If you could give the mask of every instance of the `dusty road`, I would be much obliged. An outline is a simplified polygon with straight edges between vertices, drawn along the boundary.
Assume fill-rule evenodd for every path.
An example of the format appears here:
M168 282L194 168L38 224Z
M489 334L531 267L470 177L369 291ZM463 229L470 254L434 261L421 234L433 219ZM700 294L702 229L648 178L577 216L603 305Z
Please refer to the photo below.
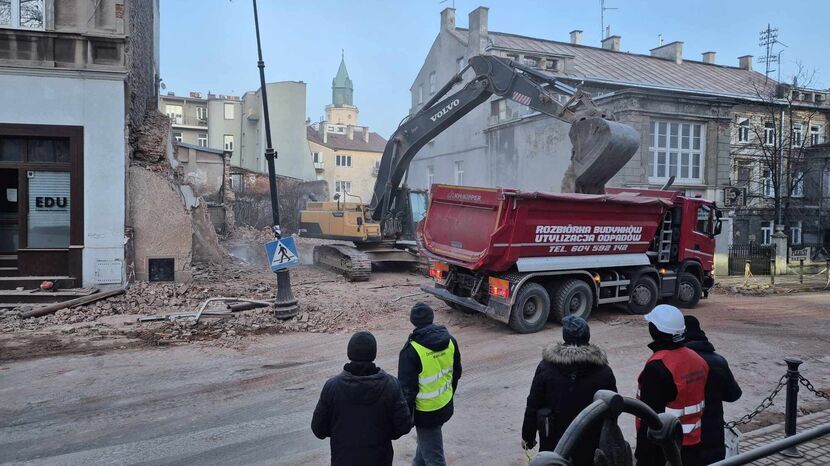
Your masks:
M328 443L315 439L309 429L310 417L324 380L342 368L349 331L335 334L307 333L249 336L242 348L224 348L202 343L157 348L142 347L99 353L0 362L0 461L54 464L162 464L327 464ZM543 346L559 338L559 327L551 324L545 331L531 335L517 335L502 325L477 316L468 316L439 305L435 318L448 325L459 340L465 369L456 400L456 415L445 428L445 447L451 464L527 464L519 445L523 403ZM786 355L797 355L805 360L805 373L818 388L830 389L830 293L758 297L714 295L694 311L714 343L728 358L745 392L742 401L726 407L728 419L749 411L767 394L785 369L781 360ZM607 350L622 393L632 395L637 374L647 356L647 329L642 319L611 308L597 311L591 319L593 341ZM397 354L410 329L405 310L417 297L397 301L395 310L366 321L379 340L379 366L396 374ZM396 463L406 464L414 453L414 432L395 443ZM343 283L344 297L374 285L372 281L357 287ZM827 408L802 392L802 405L811 409ZM633 421L628 417L622 422L630 437ZM782 400L772 409L784 409Z

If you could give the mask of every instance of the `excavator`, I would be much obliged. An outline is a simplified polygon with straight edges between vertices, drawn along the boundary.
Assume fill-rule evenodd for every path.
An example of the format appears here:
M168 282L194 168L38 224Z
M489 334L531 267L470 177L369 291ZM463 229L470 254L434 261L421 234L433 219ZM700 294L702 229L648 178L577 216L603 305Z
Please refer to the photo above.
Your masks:
M465 115L495 95L516 101L534 110L571 124L569 135L573 148L571 162L562 181L562 192L602 193L605 185L631 158L639 147L639 134L633 128L615 121L613 115L598 108L588 93L507 58L488 55L470 57L468 64L449 81L417 112L403 120L386 144L380 163L371 203L349 202L335 194L335 202L309 202L300 215L300 236L345 241L353 244L332 244L315 246L313 253L315 264L342 273L349 281L364 281L370 279L372 263L395 262L418 262L415 235L416 226L425 212L427 192L408 189L404 180L410 163L421 148ZM464 82L463 75L470 69L475 73L474 77L458 91L447 95L457 84ZM559 96L567 96L564 103L560 103Z

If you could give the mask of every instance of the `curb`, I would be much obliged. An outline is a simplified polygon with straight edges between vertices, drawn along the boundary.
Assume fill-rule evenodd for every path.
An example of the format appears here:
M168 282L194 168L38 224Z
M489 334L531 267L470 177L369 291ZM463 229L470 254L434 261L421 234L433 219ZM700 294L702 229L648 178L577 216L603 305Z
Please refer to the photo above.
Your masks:
M742 434L742 439L746 439L759 436L763 436L776 431L783 433L784 429L784 423L781 422L764 427L751 431ZM814 419L826 417L830 421L830 409L825 410L798 417L796 423L797 427L801 423L813 421Z

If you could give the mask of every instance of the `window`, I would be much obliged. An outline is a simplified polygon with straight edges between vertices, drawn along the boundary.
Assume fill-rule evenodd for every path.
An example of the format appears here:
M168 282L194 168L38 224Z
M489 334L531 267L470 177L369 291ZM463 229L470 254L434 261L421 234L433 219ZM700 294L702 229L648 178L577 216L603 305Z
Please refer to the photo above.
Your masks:
M810 145L817 145L822 143L821 130L821 126L817 125L811 125L810 130Z
M457 69L457 73L461 73L465 65L464 62L464 57L461 57L456 60Z
M762 236L762 244L767 245L771 244L771 239L773 228L773 221L767 222L762 222L762 228L761 226Z
M436 76L435 72L431 72L429 75L429 91L430 95L433 95L436 91Z
M430 188L434 183L434 167L430 166L428 167L427 168L427 184Z
M761 184L763 196L769 198L774 197L774 187L772 175L770 170L765 168L762 172Z
M349 181L336 181L335 184L335 193L340 193L341 195L349 193L351 193L351 182Z
M750 120L747 118L740 118L738 121L738 143L748 143L750 134Z
M491 102L491 116L496 118L497 121L505 121L509 118L507 102L506 99L499 99Z
M534 68L538 68L540 59L536 57L529 56L525 56L523 62L524 65L530 67Z
M242 174L236 173L230 175L230 180L231 190L235 192L243 192L243 183Z
M177 143L181 143L182 141L182 132L173 132L173 136Z
M336 166L345 167L351 167L352 165L352 156L350 155L336 155Z
M198 133L197 138L197 144L201 147L207 147L208 143L207 133Z
M231 153L234 149L234 136L232 135L224 135L223 142L223 146L225 151L231 151Z
M423 104L423 85L419 85L418 88L418 99L417 103L419 104Z
M5 26L15 28L40 30L44 30L44 0L0 0L0 26Z
M518 61L519 59L519 55L517 54L509 53L505 55L507 58L514 61Z
M459 161L455 163L455 184L458 185L463 185L464 181L464 179L463 162Z
M802 242L802 221L791 223L790 228L790 239L792 244L800 245Z
M697 216L697 220L695 230L702 233L707 234L713 234L714 230L712 227L713 224L712 211L711 207L705 205L701 205L698 209Z
M314 163L320 163L321 161L321 156L320 152L313 152L312 154L312 158Z
M560 62L556 59L550 59L550 58L546 60L545 65L545 69L551 71L558 71L558 62Z
M753 168L753 163L748 160L735 160L735 172L734 185L741 187L748 187L752 178Z
M792 147L798 147L802 146L803 140L803 129L801 123L796 123L792 125L791 141Z
M229 120L235 119L234 118L234 104L230 103L225 103L224 106L224 119Z
M650 132L650 161L649 170L651 179L666 179L672 176L676 176L676 181L686 183L699 183L703 182L704 129L702 124L664 121L652 121Z
M766 122L764 129L764 145L775 145L775 127L774 123L770 122Z
M197 119L203 121L207 120L207 108L205 107L201 107L201 106L196 108Z
M165 114L171 119L173 124L183 124L183 108L181 105L177 105L167 104L165 107Z
M800 171L794 171L792 174L793 182L793 186L791 194L791 197L795 197L799 198L804 196L804 173Z

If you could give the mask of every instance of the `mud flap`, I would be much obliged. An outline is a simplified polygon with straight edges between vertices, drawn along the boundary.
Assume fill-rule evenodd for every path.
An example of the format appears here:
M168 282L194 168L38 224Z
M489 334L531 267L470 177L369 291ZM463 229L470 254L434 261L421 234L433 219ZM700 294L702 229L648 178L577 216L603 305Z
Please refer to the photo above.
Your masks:
M570 127L569 136L573 147L572 164L565 176L571 180L563 180L563 192L572 192L598 194L604 193L605 184L631 159L639 147L640 135L634 128L618 122L610 121L597 117L576 122Z

